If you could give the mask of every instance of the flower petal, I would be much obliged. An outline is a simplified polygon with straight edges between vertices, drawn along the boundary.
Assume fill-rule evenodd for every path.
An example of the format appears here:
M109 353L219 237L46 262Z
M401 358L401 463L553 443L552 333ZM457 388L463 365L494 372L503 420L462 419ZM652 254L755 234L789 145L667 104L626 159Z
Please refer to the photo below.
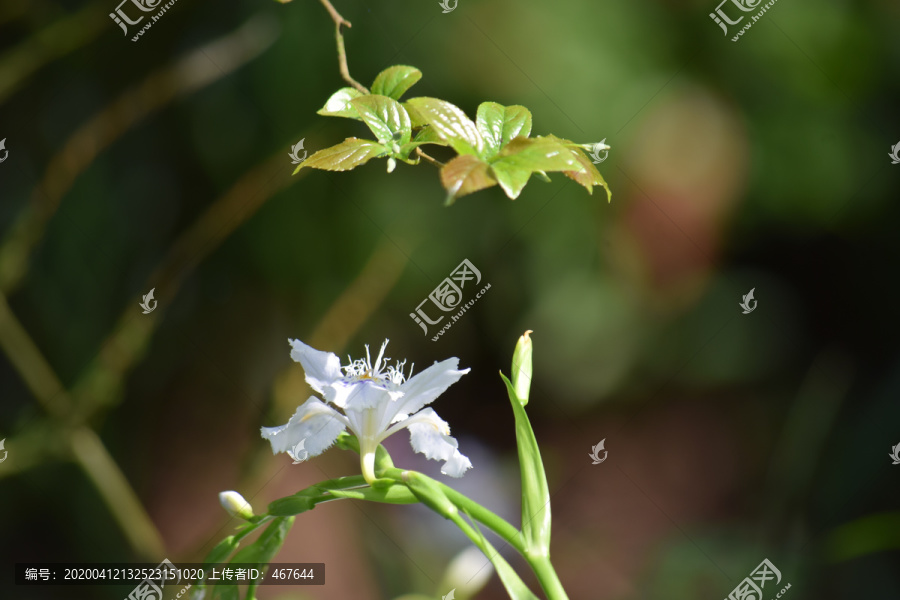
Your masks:
M407 427L410 432L411 444L414 450L433 460L444 460L445 462L441 469L441 473L455 477L461 477L472 465L468 458L461 454L458 450L458 443L456 439L450 436L448 424L444 421L429 407L407 419L412 422Z
M415 413L434 400L463 375L471 369L457 370L458 364L458 358L451 358L434 364L403 383L400 388L404 395L398 404L396 412L397 416L394 421L400 420L406 416Z
M303 449L311 456L319 455L332 445L338 436L349 425L345 417L315 397L311 397L298 408L287 424L276 427L261 427L261 435L271 443L273 453L287 452L297 446L300 442L304 442Z
M358 411L369 409L382 405L402 396L402 392L391 392L371 379L351 382L338 382L328 387L324 394L327 400L342 409Z
M314 349L299 340L288 340L292 347L291 357L295 362L300 362L304 370L307 383L316 391L324 395L330 401L329 395L326 389L343 376L339 358L335 354Z

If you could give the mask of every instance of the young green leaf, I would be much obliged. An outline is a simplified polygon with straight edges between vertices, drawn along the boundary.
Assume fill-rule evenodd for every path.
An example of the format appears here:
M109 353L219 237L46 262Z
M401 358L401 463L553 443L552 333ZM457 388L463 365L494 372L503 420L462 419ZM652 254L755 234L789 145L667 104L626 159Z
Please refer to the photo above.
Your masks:
M529 168L525 168L506 162L498 162L490 166L491 173L503 189L507 196L511 199L516 199L527 183L533 171Z
M441 181L443 186L447 191L447 204L451 204L459 197L496 185L496 181L491 177L489 165L477 157L469 155L459 155L444 165L441 170Z
M398 100L413 85L421 79L422 75L421 71L411 66L397 65L386 69L377 75L371 87L371 93L386 96Z
M302 168L306 167L334 171L347 171L366 163L373 158L380 157L389 154L389 149L382 145L373 141L354 138L348 138L344 142L317 152L302 162L295 170L295 174Z
M426 125L418 132L413 141L416 142L433 144L447 146L447 142L441 137L431 125Z
M526 138L520 136L510 141L501 151L498 157L491 162L492 172L509 197L515 199L520 194L532 172L541 171L580 171L582 167L573 153L560 141L546 137Z
M408 143L411 138L411 124L409 116L405 108L397 101L386 96L374 95L362 96L351 101L353 106L378 139L381 144L389 145L396 142L401 145Z
M549 554L551 527L551 518L549 490L539 448L525 410L523 400L518 397L512 383L501 373L500 375L506 386L515 416L517 442L522 482L522 528L529 550L536 554Z
M358 119L361 119L355 108L351 105L351 101L356 98L363 96L361 92L351 87L344 87L335 92L326 102L323 108L316 113L324 116L337 116Z
M532 124L532 116L529 110L522 106L516 105L505 107L495 102L484 102L478 106L476 121L477 128L485 143L485 158L490 159L497 155L501 149L513 139L519 136L526 137L530 135Z
M443 100L426 97L419 97L407 100L406 105L411 106L417 114L417 118L434 127L435 131L459 154L465 154L481 156L484 150L484 142L474 122L471 121L459 107Z
M599 185L605 189L609 203L611 200L611 191L604 179L592 162L585 154L578 144L569 140L558 138L552 135L548 135L547 138L555 140L565 145L572 153L582 168L580 171L563 171L564 174L583 186L592 194L592 186Z

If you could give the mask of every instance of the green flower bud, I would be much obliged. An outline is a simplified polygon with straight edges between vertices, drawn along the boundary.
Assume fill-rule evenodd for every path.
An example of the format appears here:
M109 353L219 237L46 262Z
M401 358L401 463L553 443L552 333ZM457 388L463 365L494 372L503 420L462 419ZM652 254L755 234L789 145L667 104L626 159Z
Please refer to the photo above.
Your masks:
M251 505L244 499L242 495L235 491L224 491L219 494L219 500L224 509L232 516L241 518L245 520L250 520L254 515Z
M512 364L512 383L516 394L522 406L527 405L529 398L530 388L533 371L532 365L533 345L529 335L533 332L528 329L519 339L514 352Z

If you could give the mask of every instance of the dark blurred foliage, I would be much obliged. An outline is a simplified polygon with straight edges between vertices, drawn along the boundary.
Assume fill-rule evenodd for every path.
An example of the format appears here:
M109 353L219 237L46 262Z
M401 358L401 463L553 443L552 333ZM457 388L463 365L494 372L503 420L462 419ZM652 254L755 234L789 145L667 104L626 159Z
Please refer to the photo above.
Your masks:
M512 417L497 370L507 371L515 340L526 329L534 329L535 375L529 410L548 470L554 513L553 559L571 598L689 600L724 597L766 557L779 567L792 599L898 598L900 469L886 455L900 440L900 321L896 317L900 168L885 155L899 139L900 7L885 0L844 3L781 0L735 44L710 19L715 0L676 2L461 2L445 15L436 2L336 2L353 27L344 31L351 74L365 85L390 64L412 64L425 74L409 95L444 97L473 115L480 101L525 105L534 114L534 132L613 146L600 168L614 192L611 205L558 175L548 184L534 181L514 203L495 187L445 207L435 167L401 165L389 176L380 160L348 173L305 172L292 178L288 150L302 137L309 152L367 133L361 124L314 114L339 86L333 24L319 2L180 0L135 43L107 17L116 3L5 0L0 11L0 132L10 156L0 167L0 282L13 314L66 388L107 395L84 417L132 486L174 562L198 561L232 526L217 503L218 490L239 489L257 508L322 478L359 472L354 458L335 450L300 466L270 453L257 428L282 423L310 393L289 356L288 337L354 358L390 337L389 355L424 366L453 355L473 370L434 404L476 467L454 485L516 523L518 519L518 474ZM128 587L24 589L10 584L15 561L161 561L162 555L133 546L103 495L71 457L65 418L49 417L20 373L29 363L4 316L0 370L0 433L9 455L0 468L0 598L121 598ZM461 535L427 510L333 503L301 516L278 561L327 563L327 586L286 593L264 589L262 598L392 598L411 591L435 595L447 561L467 544ZM408 314L466 257L492 287L437 343ZM120 324L156 328L135 356L115 344L106 358L123 360L123 388L103 388L104 374L78 388L108 335ZM39 228L21 280L3 279L17 257L11 232L27 208L40 205L59 188L59 206ZM174 271L185 278L153 279L185 233L220 204ZM387 443L397 464L436 474L436 464L411 453L404 432ZM203 46L205 53L176 79L151 79ZM160 303L149 317L135 305L154 284ZM225 38L239 60L229 67L211 43ZM609 460L592 466L587 452L605 438ZM737 303L753 287L759 308L744 316ZM166 96L169 84L192 78L206 82ZM495 576L478 598L506 597ZM154 102L145 116L128 123L127 111ZM66 146L85 127L92 144Z

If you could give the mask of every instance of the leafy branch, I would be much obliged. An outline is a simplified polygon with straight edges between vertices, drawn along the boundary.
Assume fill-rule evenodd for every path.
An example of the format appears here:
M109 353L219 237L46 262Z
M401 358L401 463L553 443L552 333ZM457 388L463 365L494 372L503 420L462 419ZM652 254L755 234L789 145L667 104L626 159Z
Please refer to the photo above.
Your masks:
M338 144L316 152L298 166L294 173L305 167L331 171L349 171L376 158L387 158L387 173L393 172L398 160L415 166L423 159L439 168L441 182L447 193L446 204L452 204L458 198L499 184L510 200L517 198L533 174L548 182L547 172L562 172L592 193L594 186L602 186L611 201L610 188L585 152L600 147L596 144L581 144L551 135L531 137L532 115L528 109L520 105L505 106L492 102L483 102L478 107L475 122L461 109L448 101L427 97L416 97L401 103L401 98L423 75L417 68L404 65L391 66L377 75L369 91L350 76L341 26L351 26L327 0L320 0L335 22L339 68L343 79L352 87L342 87L333 94L316 114L362 120L375 136L374 140L351 137ZM445 164L426 154L421 147L428 144L450 147L457 155Z
M509 198L516 199L534 173L547 181L547 172L561 172L592 192L594 186L602 186L611 200L611 193L605 181L584 151L591 147L551 135L531 137L532 115L528 109L520 105L505 106L492 102L483 102L478 107L475 122L461 109L448 101L427 97L415 97L401 103L402 95L422 77L422 72L411 66L395 65L379 73L372 85L370 94L353 87L344 87L335 92L317 113L321 115L349 118L364 122L376 139L347 138L344 142L316 152L296 168L295 173L305 167L333 171L351 170L375 158L386 158L388 173L395 169L398 160L416 166L423 157L440 168L441 183L447 192L446 204L452 204L457 198L499 184ZM458 155L443 164L422 153L419 147L428 144L447 146ZM419 156L410 157L415 149Z

